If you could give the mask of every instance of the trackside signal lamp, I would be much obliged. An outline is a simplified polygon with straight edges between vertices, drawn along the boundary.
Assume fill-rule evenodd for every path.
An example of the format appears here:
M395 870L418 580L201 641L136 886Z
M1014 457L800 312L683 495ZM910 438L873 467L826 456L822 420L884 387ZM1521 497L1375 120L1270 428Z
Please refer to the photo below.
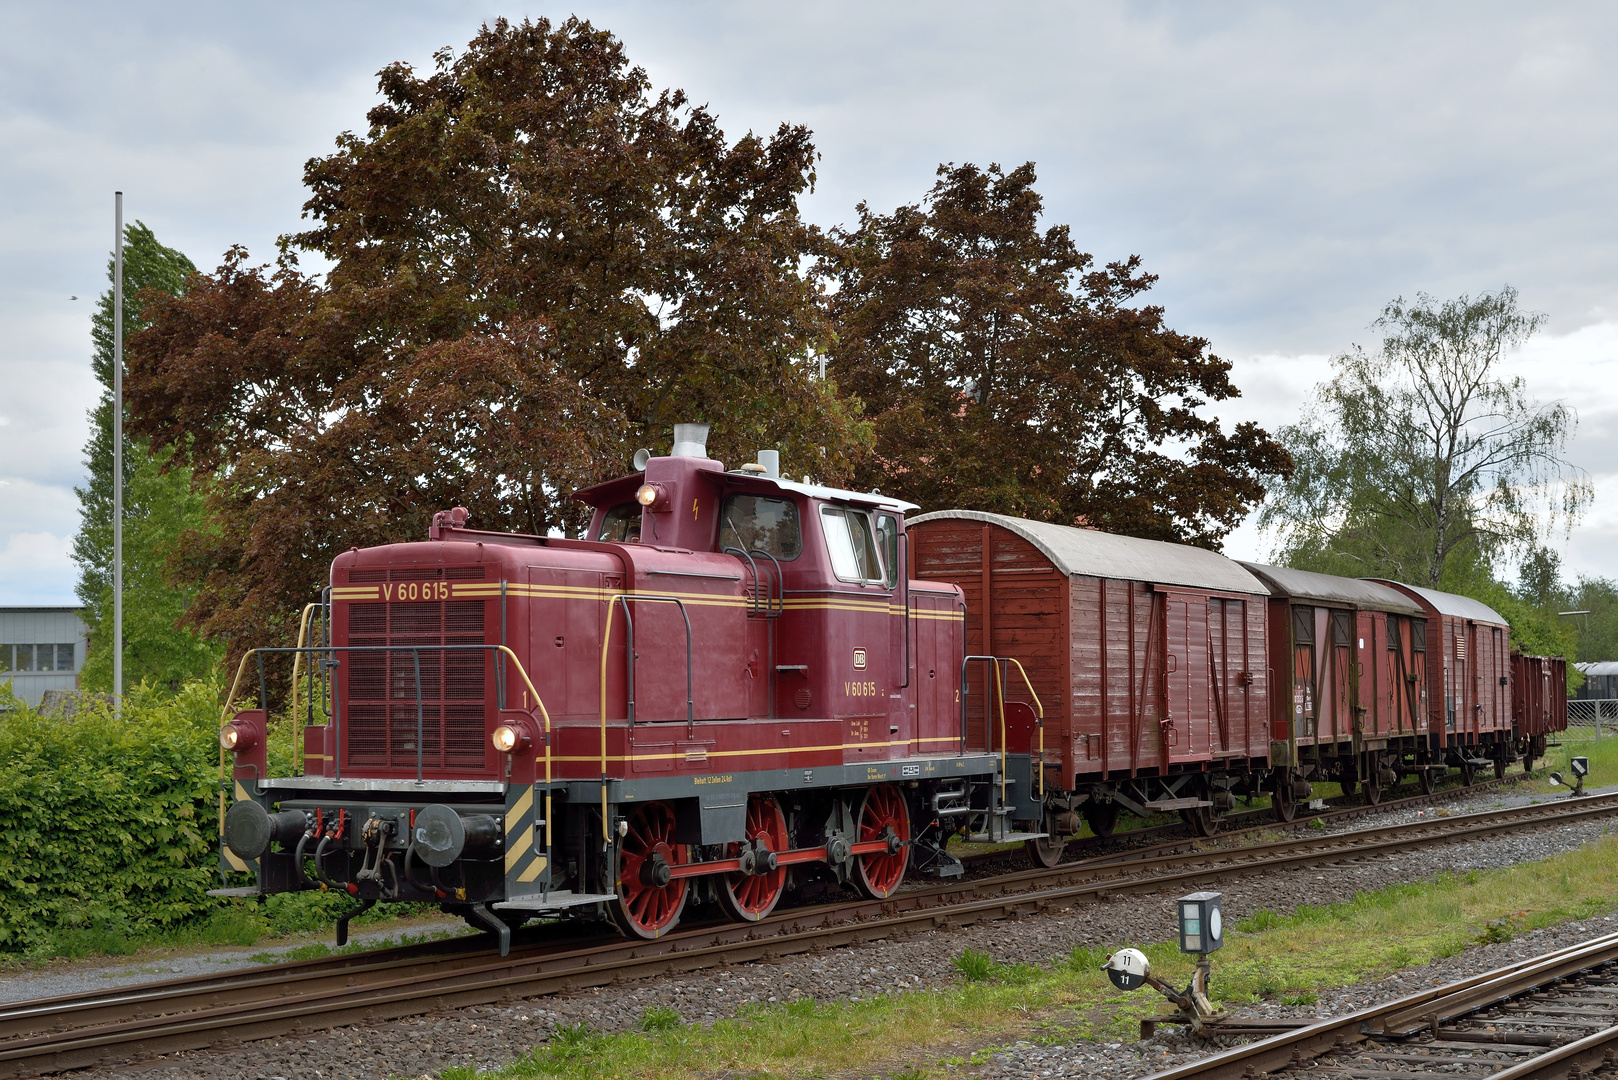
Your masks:
M1570 757L1569 767L1575 781L1570 796L1582 796L1584 792L1584 782L1589 773L1589 765L1588 758L1583 756ZM1564 785L1568 782L1563 778L1560 772L1552 772L1549 777L1549 781L1554 785Z
M1177 1013L1141 1020L1141 1038L1150 1037L1158 1023L1166 1022L1187 1025L1198 1037L1210 1037L1221 1015L1207 995L1212 972L1209 955L1223 945L1222 896L1215 892L1198 892L1179 898L1175 904L1181 950L1199 958L1191 981L1182 991L1152 974L1149 959L1140 951L1129 947L1110 954L1103 967L1113 985L1123 990L1133 990L1150 985L1177 1007Z
M1216 892L1197 892L1180 898L1177 902L1180 948L1184 952L1196 955L1207 955L1223 946L1223 924L1221 907L1222 895Z

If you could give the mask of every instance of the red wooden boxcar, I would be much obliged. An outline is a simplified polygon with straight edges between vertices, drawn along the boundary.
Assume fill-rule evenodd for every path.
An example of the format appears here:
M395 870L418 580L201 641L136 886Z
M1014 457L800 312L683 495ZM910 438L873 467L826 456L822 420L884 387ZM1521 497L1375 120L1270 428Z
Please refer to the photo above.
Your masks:
M1081 812L1098 834L1110 832L1120 807L1140 815L1178 809L1200 829L1212 829L1215 815L1233 805L1234 794L1256 790L1266 772L1271 740L1265 636L1266 587L1241 566L1212 551L980 512L952 510L921 515L908 522L914 574L919 580L957 585L967 597L966 651L1015 657L1025 666L1045 710L1040 769L1029 785L1044 789L1045 832L1068 833ZM994 732L981 701L984 675L968 696L968 746L974 750L993 747Z
M1426 617L1428 712L1429 731L1434 755L1442 754L1446 763L1460 769L1464 780L1469 783L1476 769L1492 765L1497 775L1503 776L1508 762L1515 759L1510 684L1511 671L1509 626L1504 618L1480 601L1450 593L1387 581L1383 582L1419 603Z
M1525 770L1531 770L1534 759L1544 757L1548 735L1564 732L1568 726L1566 658L1558 656L1534 656L1515 652L1511 654L1512 670L1512 708L1516 751L1524 760Z
M1429 792L1444 765L1429 756L1426 698L1426 616L1422 607L1405 594L1377 582L1252 563L1242 563L1270 588L1269 644L1272 679L1272 721L1276 743L1271 764L1293 769L1295 779L1337 779L1348 792L1360 783L1369 802L1379 801L1381 789L1397 782L1403 773L1415 773ZM1282 791L1276 805L1281 809L1288 792Z

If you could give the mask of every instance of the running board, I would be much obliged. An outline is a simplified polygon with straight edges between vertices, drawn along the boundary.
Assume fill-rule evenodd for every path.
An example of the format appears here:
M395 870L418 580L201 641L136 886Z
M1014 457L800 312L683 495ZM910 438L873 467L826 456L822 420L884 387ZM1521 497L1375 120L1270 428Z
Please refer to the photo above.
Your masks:
M559 910L611 901L617 898L615 893L601 894L575 893L569 890L553 890L548 893L513 897L489 905L495 910L508 910L538 912Z
M1144 808L1155 812L1160 812L1207 807L1211 807L1215 804L1210 800L1186 797L1155 800L1144 803Z

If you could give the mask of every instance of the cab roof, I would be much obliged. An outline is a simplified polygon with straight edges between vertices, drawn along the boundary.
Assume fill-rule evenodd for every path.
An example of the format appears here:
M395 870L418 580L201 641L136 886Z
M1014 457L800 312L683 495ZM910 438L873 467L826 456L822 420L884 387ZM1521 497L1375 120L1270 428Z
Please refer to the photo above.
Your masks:
M720 470L705 471L705 475L723 476L727 484L741 490L756 492L774 490L802 495L824 501L849 503L897 512L901 514L920 508L915 504L876 492L859 492L738 470L722 471L722 463L713 462ZM574 499L595 507L608 507L633 500L636 491L644 481L645 472L637 472L582 489L572 494Z

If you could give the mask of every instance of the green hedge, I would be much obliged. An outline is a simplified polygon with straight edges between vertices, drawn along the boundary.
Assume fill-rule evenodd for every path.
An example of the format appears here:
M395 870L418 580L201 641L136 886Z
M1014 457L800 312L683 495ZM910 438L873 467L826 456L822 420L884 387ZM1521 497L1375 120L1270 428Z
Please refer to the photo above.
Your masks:
M199 681L174 692L142 688L128 694L122 719L114 721L110 706L90 703L68 719L41 715L7 700L8 710L0 714L0 952L19 952L48 944L58 933L109 917L139 933L163 932L220 907L205 891L217 886L218 687Z

